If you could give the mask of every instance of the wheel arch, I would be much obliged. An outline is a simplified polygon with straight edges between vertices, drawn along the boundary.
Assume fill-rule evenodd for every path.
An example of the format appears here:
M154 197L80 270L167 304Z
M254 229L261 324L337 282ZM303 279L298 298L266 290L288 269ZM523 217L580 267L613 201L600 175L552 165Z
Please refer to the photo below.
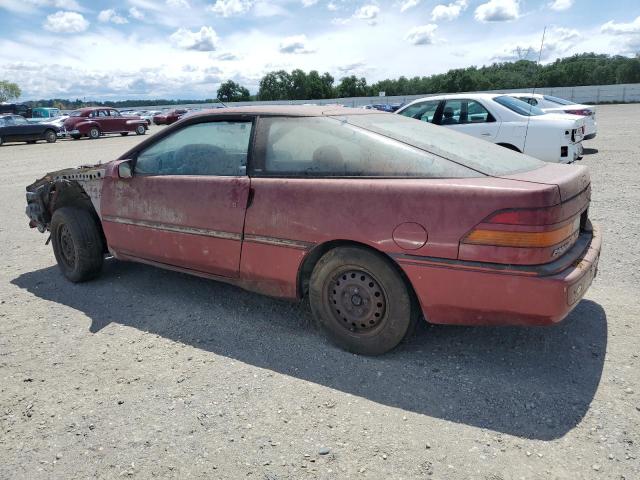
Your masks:
M328 252L334 249L344 247L358 247L368 250L377 254L393 267L402 279L410 296L415 308L420 309L420 305L417 295L411 282L407 275L394 258L382 251L364 243L352 240L342 239L336 239L319 244L307 253L303 259L298 270L296 289L298 298L301 299L307 295L311 276L314 269L319 260Z
M504 142L499 142L495 144L514 151L521 153L523 152L516 146L510 143Z
M50 218L52 218L56 210L63 207L74 207L88 211L98 227L105 249L107 244L100 217L89 194L85 190L83 186L77 181L71 180L59 180L52 183L50 191L50 199L48 203Z

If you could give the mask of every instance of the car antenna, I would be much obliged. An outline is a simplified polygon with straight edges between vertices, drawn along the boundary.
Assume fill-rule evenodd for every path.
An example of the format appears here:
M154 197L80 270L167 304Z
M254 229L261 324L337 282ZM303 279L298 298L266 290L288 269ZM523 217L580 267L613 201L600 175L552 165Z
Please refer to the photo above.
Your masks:
M531 111L533 107L533 104L529 102L530 106L525 133L525 137L523 147L523 153L525 152L527 140L529 126L531 118ZM541 59L544 43L547 28L545 25L543 32L537 65L539 66L541 62ZM536 80L534 76L534 81L532 91L532 99L535 94L536 88Z
M224 108L228 108L226 104L223 102L222 101L218 96L216 99L219 103L223 105Z

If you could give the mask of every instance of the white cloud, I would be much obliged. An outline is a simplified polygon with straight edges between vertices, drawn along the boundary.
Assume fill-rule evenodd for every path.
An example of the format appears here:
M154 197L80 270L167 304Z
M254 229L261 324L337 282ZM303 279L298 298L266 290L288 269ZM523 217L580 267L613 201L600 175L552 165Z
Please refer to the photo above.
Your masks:
M59 11L48 16L47 16L43 26L47 30L57 33L79 33L85 31L88 27L90 23L80 13L67 11Z
M223 52L216 56L215 59L221 61L234 61L239 59L239 57L233 53L231 52Z
M209 10L220 16L227 17L241 15L249 11L253 5L253 0L216 0L215 4L207 8Z
M352 21L351 20L350 18L333 18L331 21L332 24L338 26L343 26L348 24Z
M640 34L640 15L636 19L629 23L617 23L613 21L610 21L601 26L601 32L606 33L617 35Z
M380 12L380 8L376 5L368 4L370 5L365 5L356 10L354 14L354 18L365 20L375 20Z
M327 9L330 11L335 11L339 8L338 7L333 1L330 1L327 5Z
M400 9L401 13L416 6L420 3L421 0L404 0L401 5Z
M432 11L431 16L432 20L435 21L449 20L450 21L456 19L468 6L468 0L457 0L452 3L448 4L440 4L435 6Z
M199 31L192 31L184 28L180 28L170 36L170 40L176 47L187 50L204 51L213 51L217 49L218 43L218 37L214 29L209 26L202 26Z
M540 56L540 48L539 39L534 40L529 43L517 44L504 50L500 53L493 57L493 61L511 61L524 60L537 61L539 57L543 61L551 59L567 53L575 46L582 37L580 33L575 29L571 29L562 27L550 27L547 32L542 50L542 54Z
M489 0L489 1L478 6L475 11L475 20L482 22L500 22L516 20L520 17L519 4L519 0Z
M434 24L428 24L426 25L418 26L413 28L409 30L405 36L405 39L414 45L426 45L434 43L434 33L438 27Z
M312 53L316 50L309 46L308 41L305 35L297 35L284 38L280 43L279 48L280 53L304 54Z
M549 8L556 11L562 11L570 9L573 5L574 4L574 0L554 0L549 4Z
M144 13L136 7L131 7L129 10L129 14L131 18L133 18L137 20L143 20L144 18Z
M165 4L169 7L174 8L182 8L189 9L190 5L187 0L166 0Z
M124 24L128 23L128 20L120 15L113 9L101 10L97 18L100 22L105 23Z
M314 5L318 3L318 0L302 0L302 3L303 7L309 7Z

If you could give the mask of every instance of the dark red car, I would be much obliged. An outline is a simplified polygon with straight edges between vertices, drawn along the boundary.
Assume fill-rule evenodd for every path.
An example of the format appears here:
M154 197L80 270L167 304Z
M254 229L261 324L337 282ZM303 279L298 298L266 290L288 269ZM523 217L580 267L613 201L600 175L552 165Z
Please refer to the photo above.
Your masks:
M144 135L148 128L148 123L139 117L128 117L122 116L118 110L110 108L98 107L89 107L73 111L64 122L63 127L67 134L74 139L78 139L85 136L91 139L98 139L101 135L112 134L128 135L131 131L139 135Z
M159 125L170 125L174 123L187 113L187 109L175 109L167 112L158 114L153 116L153 120L154 124Z
M333 341L352 352L378 355L398 345L411 331L420 314L433 323L464 325L550 325L563 319L584 295L596 274L601 242L600 232L589 222L590 182L588 170L580 166L549 164L477 139L400 116L373 111L330 107L270 107L225 108L190 116L150 138L111 163L51 173L26 188L30 226L50 232L55 256L64 275L75 283L97 276L106 255L220 280L269 295L299 300L308 294L315 318Z

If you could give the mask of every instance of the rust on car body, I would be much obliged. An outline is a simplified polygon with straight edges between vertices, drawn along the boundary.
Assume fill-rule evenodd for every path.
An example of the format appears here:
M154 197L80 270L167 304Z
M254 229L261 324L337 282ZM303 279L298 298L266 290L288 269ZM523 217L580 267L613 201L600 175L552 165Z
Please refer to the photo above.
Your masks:
M54 209L76 201L93 212L109 252L118 259L136 261L232 283L261 293L296 300L307 294L310 278L320 259L332 250L353 246L382 255L400 275L426 318L435 323L475 325L548 325L564 318L587 289L595 273L602 235L588 220L590 182L586 167L549 165L462 135L426 125L427 140L395 139L394 129L384 130L387 121L402 122L410 120L380 112L333 107L269 106L228 108L205 111L183 118L109 163L52 172L27 188L27 212L32 226L43 232L49 229ZM427 159L427 164L451 166L458 176L339 173L269 174L269 157L287 167L295 164L294 156L272 151L289 132L277 120L283 118L311 124L318 118L331 118L331 128L342 128L389 148ZM224 174L195 174L190 170L163 171L182 159L156 146L175 144L182 135L213 124L220 128L222 138L234 127L247 144L242 162ZM184 146L198 163L202 152L224 164L234 155L220 156L219 147L192 146L193 142ZM521 163L529 166L522 170L482 171L482 156L492 156L505 165ZM334 144L315 148L313 165L335 165ZM464 240L476 230L489 237L497 232L514 245ZM465 151L454 144L467 145L475 159L468 166L461 163ZM381 167L392 173L400 157L385 160ZM375 151L362 164L365 169L376 163ZM364 297L354 295L353 306L359 311ZM131 166L133 175L121 176L121 165ZM571 228L571 236L553 239ZM148 174L144 168L157 168L159 173Z

